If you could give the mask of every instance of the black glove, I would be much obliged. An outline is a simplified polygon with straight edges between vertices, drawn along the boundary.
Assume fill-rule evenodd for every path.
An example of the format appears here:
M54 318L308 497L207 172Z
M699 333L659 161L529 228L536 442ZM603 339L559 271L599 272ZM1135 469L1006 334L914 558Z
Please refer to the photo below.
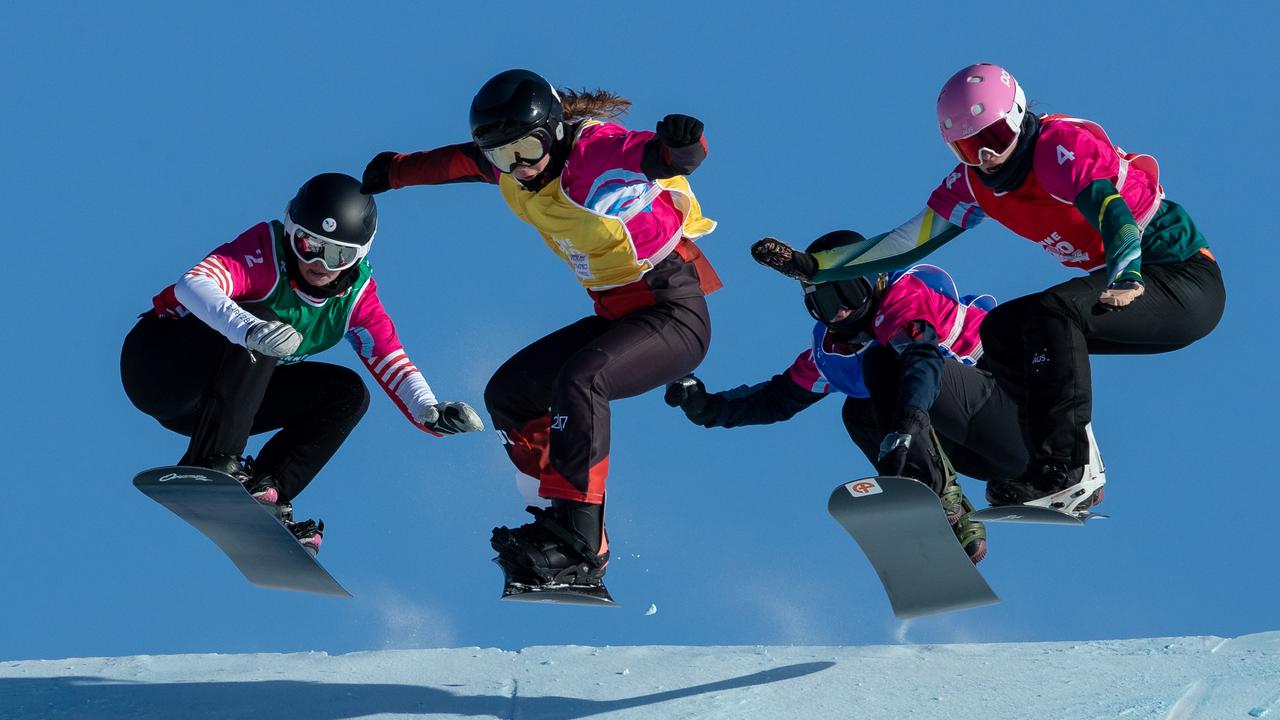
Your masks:
M361 192L367 195L372 195L381 193L391 189L389 174L390 166L397 153L393 151L384 151L374 157L365 168L362 179Z
M812 254L795 250L784 243L769 236L751 245L751 254L757 262L794 279L806 281L818 272L818 262Z
M689 419L694 422L700 424L706 420L705 416L710 409L710 397L700 379L692 374L669 384L664 395L664 400L669 406L681 408Z
M902 476L908 462L911 447L918 443L929 443L930 418L928 414L922 410L913 407L906 410L896 424L896 430L886 435L881 444L875 465L878 473L882 476Z
M667 146L673 148L680 148L696 144L702 139L704 124L699 120L690 116L678 114L669 114L656 124L656 133L659 139Z

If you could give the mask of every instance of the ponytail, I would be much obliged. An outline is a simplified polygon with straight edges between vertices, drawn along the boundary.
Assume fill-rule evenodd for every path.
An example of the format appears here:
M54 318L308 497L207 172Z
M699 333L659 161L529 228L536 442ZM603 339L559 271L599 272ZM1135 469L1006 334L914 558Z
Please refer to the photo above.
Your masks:
M590 90L584 89L577 91L570 89L561 89L563 117L566 122L573 122L587 118L614 119L629 111L633 101L603 89Z

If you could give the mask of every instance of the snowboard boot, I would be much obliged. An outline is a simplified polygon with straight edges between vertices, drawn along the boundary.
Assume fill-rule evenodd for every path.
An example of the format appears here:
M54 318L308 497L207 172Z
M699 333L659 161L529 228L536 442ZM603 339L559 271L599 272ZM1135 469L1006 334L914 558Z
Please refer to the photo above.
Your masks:
M281 504L281 498L278 485L272 475L267 473L262 475L253 477L244 483L247 490L255 500L274 511L277 506Z
M493 530L491 545L498 554L496 561L507 575L507 584L534 587L558 586L601 587L609 556L602 523L603 507L599 505L554 499L550 510L530 506L526 509L535 517L534 521L516 528L498 527Z
M985 526L980 520L970 519L975 507L962 493L960 499L961 511L956 520L952 522L952 529L958 541L975 565L985 558L987 551L987 546Z
M943 476L943 487L939 494L940 499L950 524L955 525L966 511L963 506L965 499L962 488L958 480L958 475L947 455L942 449L935 434L930 430L930 436L942 468Z
M217 454L208 457L203 461L193 464L229 475L243 484L251 480L253 473L253 457L243 457L233 454Z
M317 555L321 545L324 526L323 520L319 521L309 519L301 522L286 521L285 525L304 548L313 556Z
M1020 477L1006 481L994 481L988 484L987 499L993 506L1014 505L1025 505L1043 507L1081 517L1088 515L1090 509L1101 502L1104 496L1105 469L1090 423L1085 427L1089 446L1087 465L1068 469L1064 464L1051 462L1033 462Z
M975 565L986 556L987 548L985 526L981 521L970 519L974 507L965 495L958 480L958 476L948 457L937 442L936 436L932 437L942 464L946 480L940 498L948 520L957 539Z
M280 503L279 489L272 476L268 472L259 476L255 474L254 459L250 456L242 457L237 455L219 454L210 457L201 465L236 478L257 501L266 506L273 507Z

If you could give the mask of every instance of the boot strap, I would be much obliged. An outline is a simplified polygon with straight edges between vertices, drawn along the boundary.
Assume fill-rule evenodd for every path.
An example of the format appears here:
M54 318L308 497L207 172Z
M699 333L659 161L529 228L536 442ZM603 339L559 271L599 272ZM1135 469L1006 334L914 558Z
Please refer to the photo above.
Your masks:
M597 569L603 566L608 556L596 555L584 540L576 533L568 531L552 518L548 510L534 506L529 506L525 509L534 516L537 523L546 531L581 556L589 566Z

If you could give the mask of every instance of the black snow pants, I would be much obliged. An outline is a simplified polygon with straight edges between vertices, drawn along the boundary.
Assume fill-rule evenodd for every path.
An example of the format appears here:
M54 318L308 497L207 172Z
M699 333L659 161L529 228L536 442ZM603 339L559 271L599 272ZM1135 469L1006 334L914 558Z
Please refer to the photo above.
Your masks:
M591 292L597 312L538 340L515 354L497 370L485 389L485 403L497 431L514 465L523 475L537 480L539 497L603 505L610 446L610 402L659 388L695 370L708 351L711 331L705 295L720 287L720 280L699 249L688 239L682 239L676 249L636 282L600 292Z
M359 375L344 367L310 361L286 365L232 343L194 316L165 320L148 311L125 338L121 359L121 375L125 391L134 405L167 428L192 438L181 463L200 465L213 455L243 455L249 435L277 430L260 451L253 467L257 475L272 474L279 487L282 501L289 502L299 494L329 460L368 408L369 394ZM247 305L248 310L265 319L275 319L270 310Z
M1183 262L1142 266L1145 293L1125 308L1105 309L1097 299L1108 283L1103 269L1030 295L1001 304L986 316L981 328L985 362L1005 390L1024 406L1025 439L1031 462L1079 467L1089 461L1085 427L1092 418L1092 396L1089 354L1154 354L1180 349L1207 335L1218 324L1225 307L1225 290L1219 266L1204 250Z
M958 473L983 481L1008 479L1019 475L1028 462L1020 428L1018 406L987 371L948 358L944 363L938 397L929 411L930 421L942 447ZM874 465L882 438L894 429L892 425L896 409L901 370L896 353L886 346L875 346L867 351L864 361L864 381L872 398L846 398L842 413L846 429L852 439ZM913 455L908 457L908 466L918 466L916 471L932 477L940 468L923 469L930 461L923 443L912 443ZM928 482L937 478L916 478Z

